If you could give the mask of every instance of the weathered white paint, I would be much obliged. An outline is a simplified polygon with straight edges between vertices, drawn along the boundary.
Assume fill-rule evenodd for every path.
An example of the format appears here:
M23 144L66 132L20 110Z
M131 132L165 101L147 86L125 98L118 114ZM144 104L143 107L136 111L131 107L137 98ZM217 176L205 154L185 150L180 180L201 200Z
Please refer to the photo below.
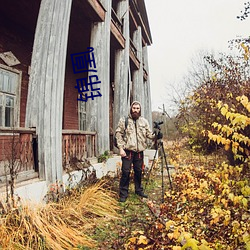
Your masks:
M36 31L32 58L29 88L26 115L26 127L36 127L38 138L38 144L40 177L50 183L62 180L62 153L61 148L63 101L66 50L67 46L68 33L70 14L72 0L42 0L40 8ZM87 103L87 130L92 131L97 131L97 153L102 153L109 148L109 119L108 115L109 111L110 65L110 35L111 13L111 0L102 0L100 1L106 10L105 21L100 23L93 23L90 42L90 46L95 49L94 53L98 72L97 75L101 81L100 90L102 97L97 97L93 100L89 99ZM117 15L123 23L123 36L126 38L125 49L116 51L115 60L115 78L114 117L114 126L116 126L120 117L127 114L129 109L129 94L131 79L131 74L129 64L129 0L119 1ZM140 71L137 82L141 79L142 71ZM141 97L140 102L145 101ZM141 39L137 39L141 44ZM147 112L152 111L149 108ZM150 94L146 89L146 93ZM150 101L147 102L150 106Z
M146 102L144 93L143 74L143 62L142 43L142 39L141 28L142 27L138 26L136 31L134 32L133 37L133 43L134 43L137 50L137 57L139 60L140 64L139 69L134 71L133 74L133 78L134 100L138 100L141 104L142 108L141 114L143 115L141 116L145 116L145 102Z
M92 72L88 75L97 75L102 84L94 85L96 88L100 88L101 97L95 97L94 100L90 99L87 102L87 130L92 131L97 131L97 154L102 154L105 150L109 150L110 146L109 145L109 98L110 76L110 35L111 13L111 6L112 2L109 0L102 0L100 1L106 10L105 21L103 22L93 23L92 26L90 42L90 46L94 48L94 53L97 71L97 73Z
M21 202L44 203L44 198L49 190L48 182L44 181L40 181L36 179L33 182L31 181L24 183L22 183L23 185L15 189L15 195L21 198ZM121 157L117 156L108 159L106 163L97 163L90 167L89 173L94 170L96 171L96 175L98 179L100 179L105 176L108 175L113 177L117 175L120 170L121 166ZM76 171L71 172L69 181L69 174L64 174L62 178L62 183L65 188L73 187L78 184L82 177L82 170ZM0 190L0 201L6 200L5 188Z
M145 46L142 48L143 58L143 63L144 67L148 74L148 76L147 81L144 81L145 96L145 98L147 101L145 103L145 116L148 120L150 125L152 124L152 113L151 98L150 81L149 67L148 60L148 50L147 46Z
M153 160L154 158L155 155L157 161L158 157L158 150L156 153L156 150L150 149L146 149L144 152L144 156L148 157L149 160Z
M44 179L49 183L51 183L62 180L62 127L63 99L65 68L67 45L69 24L72 0L42 0L40 7L36 30L32 57L30 78L26 114L26 127L36 127L38 142L38 150L39 170L40 178Z
M121 167L121 158L120 156L116 156L112 158L110 158L106 161L108 162L95 164L94 169L95 167L96 173L97 178L101 178L104 176L109 176L113 177L118 176L118 172L120 171Z
M13 51L7 51L9 52L0 53L0 58L9 66L14 66L20 64L20 62L12 52Z
M125 49L120 49L115 52L115 57L114 80L114 86L115 84L114 93L114 115L113 113L114 121L114 130L119 122L120 117L127 115L129 110L129 94L131 78L130 76L129 55L130 38L129 29L129 0L123 0L118 3L117 11L117 15L123 24L123 35L125 39Z

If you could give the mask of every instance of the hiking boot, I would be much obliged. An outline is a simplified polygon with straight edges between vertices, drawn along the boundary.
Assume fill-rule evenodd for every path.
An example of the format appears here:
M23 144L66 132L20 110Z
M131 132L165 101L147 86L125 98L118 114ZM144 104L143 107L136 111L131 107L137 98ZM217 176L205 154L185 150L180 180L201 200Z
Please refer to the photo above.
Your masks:
M125 202L126 200L126 198L124 197L120 197L119 202Z
M142 192L138 192L140 193L136 193L137 195L144 198L148 198L148 196Z

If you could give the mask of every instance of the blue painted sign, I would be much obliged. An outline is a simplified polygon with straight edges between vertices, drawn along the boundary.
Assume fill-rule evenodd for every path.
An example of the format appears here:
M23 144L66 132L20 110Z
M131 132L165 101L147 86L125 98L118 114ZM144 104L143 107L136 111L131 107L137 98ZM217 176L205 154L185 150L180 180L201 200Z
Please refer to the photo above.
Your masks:
M87 47L88 50L84 52L79 53L71 54L71 58L74 75L75 74L87 72L97 72L95 60L94 55L94 48L92 47ZM76 100L87 102L87 101L90 97L93 101L95 96L96 97L101 97L102 95L99 90L101 89L93 86L102 82L99 80L97 75L90 75L92 76L77 79L75 88L77 89L80 96L81 97ZM89 95L88 96L88 92L90 91Z

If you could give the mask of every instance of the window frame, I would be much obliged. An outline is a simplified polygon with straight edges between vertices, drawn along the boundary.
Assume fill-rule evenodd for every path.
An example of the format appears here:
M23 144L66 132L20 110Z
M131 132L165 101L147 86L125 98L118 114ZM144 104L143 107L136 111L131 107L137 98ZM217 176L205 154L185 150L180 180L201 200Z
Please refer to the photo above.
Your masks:
M87 123L87 103L82 101L78 101L78 127L80 131L86 131ZM81 114L84 114L85 116L85 120L82 121L81 118ZM86 110L82 109L81 104L84 103L85 105L85 109ZM81 126L83 123L83 128L81 128ZM81 96L77 97L80 98L80 97Z
M1 94L4 98L2 99L5 100L6 96L9 96L14 97L14 117L13 126L7 127L5 125L5 110L4 113L4 123L2 127L0 124L0 128L10 128L14 127L15 128L20 127L20 107L21 91L22 75L22 71L15 69L12 68L8 66L4 65L0 63L0 69L7 71L11 73L17 74L17 78L16 93L14 94L9 92L1 91L0 89L0 96ZM6 104L4 104L4 107L6 107Z

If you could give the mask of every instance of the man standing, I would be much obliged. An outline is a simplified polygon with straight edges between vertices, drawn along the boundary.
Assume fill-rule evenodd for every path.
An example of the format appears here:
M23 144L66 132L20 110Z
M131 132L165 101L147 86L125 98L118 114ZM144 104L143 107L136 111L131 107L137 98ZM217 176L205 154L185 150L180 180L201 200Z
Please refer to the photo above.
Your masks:
M141 184L142 176L143 156L143 152L147 146L147 138L154 140L155 136L150 129L149 124L147 120L141 116L141 105L138 101L134 101L131 105L129 117L127 118L124 117L119 120L118 126L115 133L120 154L122 158L122 173L119 186L119 190L120 202L125 202L128 196L129 185L130 179L130 172L133 163L134 177L135 193L142 197L147 198L147 194L144 194L143 189ZM125 126L125 120L127 119L127 123Z

